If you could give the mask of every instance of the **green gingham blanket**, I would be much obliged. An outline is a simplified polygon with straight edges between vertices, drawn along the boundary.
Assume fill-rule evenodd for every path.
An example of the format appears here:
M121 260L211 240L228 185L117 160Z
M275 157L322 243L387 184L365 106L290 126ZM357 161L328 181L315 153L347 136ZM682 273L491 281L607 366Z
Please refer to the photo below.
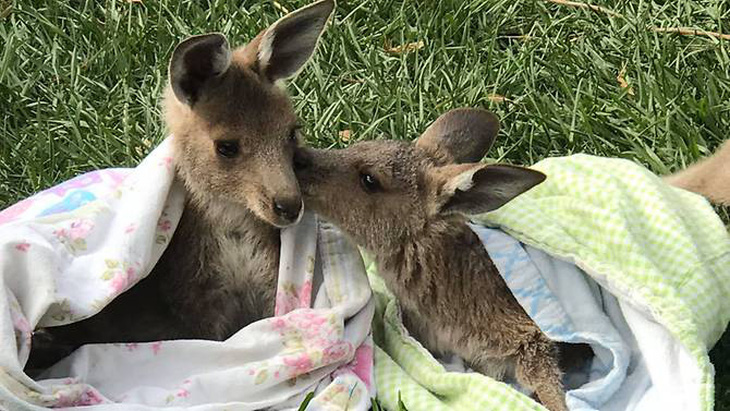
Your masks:
M713 370L707 352L719 338L730 319L730 239L723 223L703 198L668 185L643 167L626 160L575 155L544 160L532 167L549 176L545 182L497 211L473 218L475 223L500 229L525 244L539 249L560 260L571 262L583 270L605 291L615 296L631 323L643 359L631 358L647 367L652 380L631 401L633 409L647 409L662 399L670 398L674 409L712 410L714 398ZM373 331L378 346L375 353L375 376L379 400L387 409L396 410L400 399L408 410L507 410L542 409L539 405L510 386L478 374L449 372L413 339L409 337L400 320L397 305L371 263L369 270L377 305Z

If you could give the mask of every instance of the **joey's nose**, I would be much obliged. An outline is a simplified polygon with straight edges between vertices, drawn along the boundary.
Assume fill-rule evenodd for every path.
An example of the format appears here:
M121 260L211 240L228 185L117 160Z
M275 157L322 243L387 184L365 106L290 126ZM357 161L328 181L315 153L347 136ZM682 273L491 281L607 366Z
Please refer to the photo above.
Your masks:
M300 197L295 197L291 198L283 198L275 199L273 207L276 214L283 219L289 222L293 222L297 220L301 211L303 203Z

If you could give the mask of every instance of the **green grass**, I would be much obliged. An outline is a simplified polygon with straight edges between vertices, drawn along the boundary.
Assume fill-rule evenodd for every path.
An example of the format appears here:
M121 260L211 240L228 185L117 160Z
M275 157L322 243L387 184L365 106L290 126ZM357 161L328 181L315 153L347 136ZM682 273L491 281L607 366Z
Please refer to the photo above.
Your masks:
M351 141L382 136L411 140L442 112L457 106L482 106L496 111L504 126L492 157L526 165L545 157L582 152L633 159L662 174L678 168L712 151L730 131L730 43L716 39L655 33L650 27L688 26L730 34L730 3L725 0L608 0L600 4L622 14L623 18L536 0L340 1L334 23L325 34L315 59L290 87L311 144L330 148L346 145L338 132L351 129ZM130 3L125 0L102 1L0 0L0 208L87 170L112 166L133 166L165 136L158 105L170 51L186 35L222 30L233 43L241 44L283 14L272 2L146 0ZM730 410L730 336L726 335L711 354L717 370L718 410ZM396 54L385 52L385 44L399 45L423 40L425 47L415 52ZM621 88L616 77L623 67L629 88ZM290 11L306 2L280 0ZM498 104L489 100L492 94L508 99Z

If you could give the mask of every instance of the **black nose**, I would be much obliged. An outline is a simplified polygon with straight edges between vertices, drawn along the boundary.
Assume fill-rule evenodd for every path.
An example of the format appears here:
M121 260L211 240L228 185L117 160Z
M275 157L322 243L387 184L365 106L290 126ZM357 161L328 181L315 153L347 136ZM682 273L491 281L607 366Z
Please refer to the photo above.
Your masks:
M275 199L273 207L276 214L283 219L290 222L294 222L299 216L302 206L302 202L300 196L295 198Z

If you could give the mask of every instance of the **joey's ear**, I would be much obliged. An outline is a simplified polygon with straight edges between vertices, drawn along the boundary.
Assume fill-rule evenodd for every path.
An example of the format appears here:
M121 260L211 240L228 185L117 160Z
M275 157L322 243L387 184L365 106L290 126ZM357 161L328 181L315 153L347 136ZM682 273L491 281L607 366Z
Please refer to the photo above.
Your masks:
M449 111L438 118L416 141L416 146L428 152L440 160L442 164L453 163L470 163L477 162L482 159L492 145L499 129L499 121L495 115L487 110L470 108L461 108Z
M433 190L435 197L435 212L442 214L450 214L457 213L469 215L475 215L491 211L499 208L514 198L544 181L546 176L540 172L522 167L503 165L465 164L463 165L448 165L434 169L430 179L437 187Z
M334 9L335 4L334 0L322 0L299 9L283 17L263 32L257 45L257 69L259 73L272 82L291 77L297 73L311 57L328 20ZM252 46L256 46L256 42L252 42Z
M183 103L192 107L199 98L204 88L209 82L227 71L231 62L231 54L227 40L222 34L214 33L191 37L180 43L174 50L170 63L169 72L171 87L177 99Z

